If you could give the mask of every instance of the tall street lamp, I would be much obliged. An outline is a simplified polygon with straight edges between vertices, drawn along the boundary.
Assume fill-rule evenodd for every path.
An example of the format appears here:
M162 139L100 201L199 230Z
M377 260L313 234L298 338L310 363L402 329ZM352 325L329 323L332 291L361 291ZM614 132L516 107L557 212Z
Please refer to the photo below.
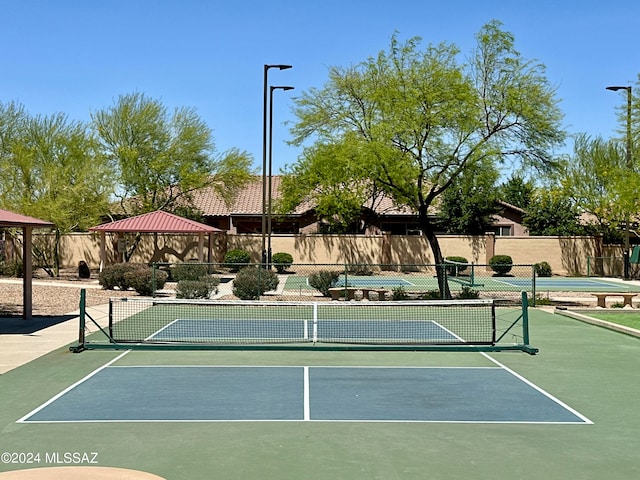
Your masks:
M272 68L276 68L280 70L290 69L293 66L282 64L265 64L263 74L263 146L262 185L262 227L261 231L262 237L261 247L262 253L262 263L265 264L267 260L266 243L267 221L266 222L267 199L267 128L267 104L268 98L267 94L268 74L268 70Z
M271 241L272 229L272 147L273 125L273 91L279 89L285 91L294 89L294 87L288 86L270 86L269 111L269 137L268 142L269 148L268 171L268 214L267 225L268 238L267 255L267 265L270 269L272 257Z
M627 170L632 170L631 149L632 140L631 135L631 117L632 95L632 86L610 86L605 89L613 91L626 90L627 94L627 114L626 137L626 153L625 157ZM630 219L628 211L627 213L625 224L625 233L623 258L624 264L624 279L629 280L629 260L630 238Z

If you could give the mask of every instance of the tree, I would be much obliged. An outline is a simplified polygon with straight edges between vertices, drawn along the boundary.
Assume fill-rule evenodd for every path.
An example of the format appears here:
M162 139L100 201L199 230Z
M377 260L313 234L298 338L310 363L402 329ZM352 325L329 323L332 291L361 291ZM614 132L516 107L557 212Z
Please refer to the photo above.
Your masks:
M562 116L541 64L523 60L515 49L513 35L501 30L501 23L494 21L483 27L477 36L477 48L467 64L457 63L458 49L450 44L431 45L421 52L419 38L414 38L402 44L394 34L389 50L352 67L330 69L328 81L322 89L312 88L297 99L294 111L299 119L292 129L294 145L311 144L296 166L287 172L294 177L282 191L290 203L306 200L318 202L332 192L321 175L311 174L323 163L319 157L344 172L343 185L369 187L355 192L364 201L370 192L382 192L400 206L408 207L415 212L421 230L429 242L436 264L442 264L443 256L428 212L435 202L465 170L477 168L487 162L494 164L512 159L521 161L524 165L548 169L556 166L549 152L565 138L560 123ZM443 270L439 269L438 276L441 293L449 295ZM324 155L327 150L340 152L340 159ZM295 182L296 188L285 188ZM336 184L333 175L329 183Z
M171 115L160 101L136 93L121 96L113 106L92 114L93 126L100 140L105 154L113 164L119 176L118 187L115 194L120 201L121 212L128 216L159 210L174 212L190 212L194 216L198 215L191 201L194 192L205 187L211 187L224 198L229 199L250 179L252 158L247 152L233 149L220 153L216 152L211 130L192 108L177 108ZM140 238L138 235L124 256L128 260L137 247Z
M629 218L638 215L637 199L640 194L640 173L635 167L629 168L626 161L626 146L624 140L605 140L600 137L592 138L583 134L576 137L573 154L564 166L560 182L565 194L583 211L588 214L599 227L599 231L607 237Z
M530 235L549 236L580 235L585 235L585 229L580 222L580 213L575 204L567 197L563 193L560 189L539 189L534 194L526 214L523 219L523 223L529 231Z
M440 228L449 234L474 235L481 235L491 228L494 221L494 215L500 213L496 185L499 174L492 164L488 164L476 169L467 169L443 192L439 214L440 218Z
M532 200L532 198L536 188L534 182L530 180L527 180L522 176L518 174L513 174L498 188L498 197L503 201L524 210L527 210Z
M97 142L83 123L71 121L63 114L32 117L15 104L0 107L0 123L8 127L2 140L0 163L3 174L0 183L0 201L4 207L47 220L55 224L53 240L49 246L45 241L41 244L34 243L34 252L41 265L51 276L57 276L59 271L59 251L61 234L83 230L96 223L105 210L112 190L113 177L105 158L100 155Z
M171 115L160 101L136 93L120 96L114 106L92 114L93 126L100 140L105 153L119 174L119 187L116 192L125 215L133 215L161 209L173 212L179 206L189 205L190 196L194 191L211 185L225 196L229 196L249 179L252 159L248 153L233 149L221 154L216 153L211 130L192 108L177 108Z

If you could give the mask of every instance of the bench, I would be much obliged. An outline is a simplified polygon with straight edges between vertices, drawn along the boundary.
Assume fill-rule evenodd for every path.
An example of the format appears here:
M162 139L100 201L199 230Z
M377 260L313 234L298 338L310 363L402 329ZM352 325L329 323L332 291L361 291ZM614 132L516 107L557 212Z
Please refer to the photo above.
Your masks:
M638 295L635 293L590 293L597 298L597 306L599 307L606 308L606 301L607 297L623 297L623 302L624 306L628 306L633 308L632 299Z
M341 298L346 298L347 300L351 300L355 299L355 293L361 290L362 294L362 298L368 300L370 299L369 294L372 292L377 292L379 301L385 300L388 290L384 289L377 288L359 287L335 287L328 290L331 296L332 300L338 300ZM344 296L346 291L346 297Z

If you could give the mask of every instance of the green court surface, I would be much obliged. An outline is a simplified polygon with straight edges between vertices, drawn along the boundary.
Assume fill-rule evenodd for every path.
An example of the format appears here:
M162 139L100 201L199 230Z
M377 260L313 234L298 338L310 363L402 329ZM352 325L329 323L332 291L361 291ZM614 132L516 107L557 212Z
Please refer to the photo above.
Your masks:
M86 351L77 355L63 348L0 376L0 453L4 453L0 471L52 466L44 461L63 457L66 452L88 453L99 465L143 470L172 480L215 479L353 479L510 479L534 477L548 479L627 479L640 477L637 453L640 449L640 417L636 414L640 383L635 380L640 369L640 339L532 308L530 312L531 343L541 350L537 356L516 352L491 353L417 352L237 351L133 351L117 360L118 366L257 366L264 367L313 366L492 368L498 365L590 420L582 423L534 423L363 421L241 421L173 422L146 421L23 423L18 421L83 378L122 355L121 351ZM126 389L113 387L114 403L127 396L131 402L145 402L142 392L155 377L151 376ZM39 463L12 463L6 453L38 454ZM456 386L443 401L454 403L467 393L463 386ZM488 383L481 389L494 397L505 395L496 384ZM173 389L171 378L162 378L164 390ZM108 405L111 392L107 389L100 400ZM177 393L187 398L194 393L187 388ZM434 383L433 390L443 386Z

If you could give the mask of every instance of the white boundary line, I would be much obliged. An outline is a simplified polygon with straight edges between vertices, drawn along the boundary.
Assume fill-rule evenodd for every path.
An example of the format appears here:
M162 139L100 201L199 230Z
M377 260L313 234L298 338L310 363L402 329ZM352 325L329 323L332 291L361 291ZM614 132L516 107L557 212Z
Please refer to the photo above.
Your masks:
M108 367L112 364L120 359L130 352L132 350L127 350L105 364L90 373L50 399L46 402L17 420L16 423L26 423L26 419L34 415L70 391L86 381ZM31 423L38 423L36 422L28 422ZM55 421L50 423L56 423Z
M480 352L483 356L501 368L540 393L567 410L579 418L583 420L584 424L593 425L594 422L554 396L516 372L506 366L486 353L487 352Z

